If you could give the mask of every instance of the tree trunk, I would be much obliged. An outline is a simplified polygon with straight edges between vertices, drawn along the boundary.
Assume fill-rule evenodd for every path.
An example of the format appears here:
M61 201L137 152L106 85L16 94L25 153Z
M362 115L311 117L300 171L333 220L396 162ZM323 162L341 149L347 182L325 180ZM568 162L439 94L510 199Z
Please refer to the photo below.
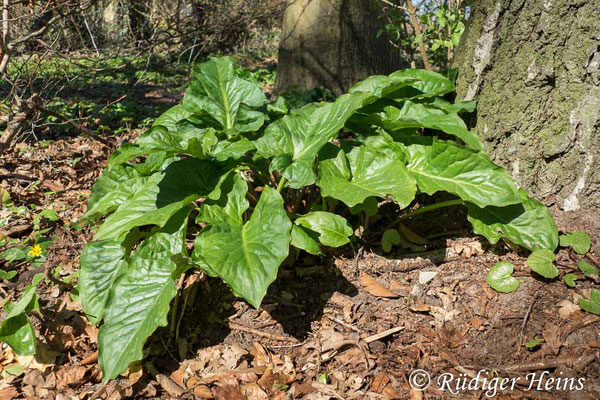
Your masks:
M478 99L477 113L473 125L496 162L506 167L520 185L548 204L556 204L565 210L575 210L581 207L600 208L600 83L600 3L596 0L473 0L470 18L455 57L455 66L459 68L457 87L458 100Z
M408 66L400 51L391 44L385 36L377 38L377 34L384 24L372 2L367 0L295 0L290 3L285 11L282 36L279 49L279 61L277 75L277 90L281 91L292 88L300 90L308 90L318 86L326 86L338 95L345 92L352 84L373 74L386 74Z

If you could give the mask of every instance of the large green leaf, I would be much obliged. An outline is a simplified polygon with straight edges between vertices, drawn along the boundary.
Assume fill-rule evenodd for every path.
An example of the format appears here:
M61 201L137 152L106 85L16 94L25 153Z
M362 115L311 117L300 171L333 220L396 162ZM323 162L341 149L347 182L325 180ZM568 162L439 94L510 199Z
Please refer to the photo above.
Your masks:
M83 217L85 219L93 219L113 211L146 184L150 175L154 172L151 168L147 168L145 164L128 165L130 164L123 164L111 169L105 169L92 187L92 193L88 201L86 212Z
M481 207L492 206L504 206L521 203L521 196L510 176L504 169L496 165L484 153L465 148L452 142L439 140L429 137L418 138L418 142L408 146L411 160L407 167L416 180L419 190L431 195L439 191L446 191L454 194Z
M165 166L162 171L152 175L145 184L131 197L119 206L115 212L108 217L98 230L94 238L95 241L110 240L116 240L136 226L151 225L163 226L176 212L185 207L198 198L214 195L218 197L218 184L228 171L228 167L224 164L212 161L188 158L172 162Z
M203 229L196 239L193 257L211 276L219 276L231 287L233 292L258 308L269 286L276 278L278 267L288 254L289 249L291 224L283 208L283 201L278 192L266 186L250 219L245 224L242 216L249 206L245 196L248 187L241 177L236 175L235 183L226 197L226 202L220 201L215 204L202 206L209 208L201 217L210 224Z
M257 130L264 123L264 115L260 112L252 110L266 104L266 97L258 85L254 82L240 77L231 60L227 56L205 62L194 68L193 79L183 101L184 106L193 112L204 111L218 123L224 131L230 134Z
M110 291L116 279L121 275L127 264L125 257L125 250L120 241L99 241L97 242L88 242L85 247L81 255L81 266L78 286L83 309L91 323L95 325L102 319L107 301L109 297Z
M409 85L418 91L417 93L411 93L412 97L424 98L440 96L447 93L453 92L455 88L454 84L442 74L432 71L420 69L405 69L394 72L389 76L393 78L412 78L417 80ZM397 97L403 98L407 97L406 94L403 94Z
M414 84L418 85L419 79L414 77L401 76L373 75L357 83L349 89L348 93L353 93L364 92L380 98L391 96L398 90L414 83Z
M356 126L365 125L373 125L381 127L387 131L392 132L405 130L409 128L425 128L439 130L456 137L460 139L464 142L471 148L478 151L483 149L483 145L476 134L468 129L463 121L456 112L451 112L447 113L437 108L409 101L403 101L401 108L390 106L384 107L382 111L364 115L359 114L352 118L352 127L356 130Z
M300 217L295 220L295 223L318 233L318 239L323 245L331 247L339 247L349 242L349 236L353 235L353 230L345 219L338 215L329 212L319 211L314 211Z
M384 154L363 146L353 148L347 155L343 150L339 150L336 157L319 162L320 172L319 179L317 183L321 190L323 196L329 196L342 201L351 207L362 202L370 196L385 197L390 196L403 208L409 205L414 198L416 190L415 181L408 173L402 161L388 157Z
M19 355L33 355L36 353L35 340L35 332L28 318L25 314L18 314L18 315L4 320L0 326L0 342L3 342L7 344Z
M414 98L425 98L439 96L454 91L455 87L453 83L444 76L436 72L417 69L405 69L394 72L388 76L378 75L372 76L354 85L349 91L349 93L364 92L372 93L374 96L399 100Z
M26 314L35 309L39 311L38 298L36 291L37 285L46 274L41 273L35 275L31 284L26 287L23 293L17 302L7 304L4 308L6 315L0 326L0 341L8 344L18 355L32 355L36 353L35 340L35 332Z
M554 251L558 244L558 231L553 218L548 209L538 201L528 196L524 190L520 188L521 203L503 207L490 206L481 208L471 203L466 203L468 211L468 218L472 225L475 233L485 236L491 243L495 243L503 237L516 244L532 250L543 249Z
M309 253L314 255L318 255L322 254L319 244L318 235L320 234L302 226L297 225L293 225L291 233L291 243L294 247L305 250Z
M373 97L367 93L359 92L341 96L333 103L310 104L272 123L265 131L264 135L254 142L259 154L266 158L275 157L271 166L271 170L278 169L289 182L289 187L298 188L314 183L316 178L313 168L316 156L321 148L332 139L336 137L348 118L359 108Z
M99 360L103 373L103 382L114 378L126 370L130 363L141 359L143 346L146 340L158 326L166 326L170 302L176 294L175 280L181 271L173 258L184 251L187 218L175 218L176 224L171 220L163 232L156 233L146 240L134 251L126 268L113 285L106 307L104 322L99 331L98 338Z
M109 169L139 156L158 152L181 153L190 154L198 158L206 158L206 147L213 143L205 144L207 137L209 142L216 142L216 137L212 128L203 129L192 127L173 132L162 126L155 126L145 133L135 143L126 143L116 150L111 156L109 162ZM183 126L190 125L185 123Z

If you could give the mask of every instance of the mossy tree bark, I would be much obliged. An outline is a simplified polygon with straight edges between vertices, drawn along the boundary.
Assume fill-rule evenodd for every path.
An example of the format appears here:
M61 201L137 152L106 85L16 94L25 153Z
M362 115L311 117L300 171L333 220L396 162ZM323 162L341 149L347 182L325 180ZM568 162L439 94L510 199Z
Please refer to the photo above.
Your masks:
M354 83L374 74L387 74L399 69L408 67L408 63L399 50L393 46L385 36L378 38L377 34L384 24L373 2L368 0L294 0L289 3L284 16L282 37L279 49L279 61L277 75L277 91L293 88L300 90L308 90L318 86L326 86L338 95L345 92Z
M520 185L548 204L554 203L566 210L573 210L583 207L598 209L600 204L600 95L600 3L596 0L478 0L471 2L471 14L456 55L455 66L459 68L457 87L458 100L478 99L478 105L473 124L495 161L506 167Z

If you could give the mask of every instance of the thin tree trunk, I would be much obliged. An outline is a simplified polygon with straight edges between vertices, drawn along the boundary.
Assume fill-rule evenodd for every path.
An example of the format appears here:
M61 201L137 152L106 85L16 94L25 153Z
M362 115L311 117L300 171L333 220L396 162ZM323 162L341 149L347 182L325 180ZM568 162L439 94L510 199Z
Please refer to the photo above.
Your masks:
M326 86L336 94L344 93L352 84L373 74L386 74L408 66L403 52L395 47L384 37L378 39L377 34L384 24L372 2L364 0L294 0L288 6L284 16L282 37L279 50L279 60L277 78L277 87L278 91L294 88L301 90L308 90L318 86Z

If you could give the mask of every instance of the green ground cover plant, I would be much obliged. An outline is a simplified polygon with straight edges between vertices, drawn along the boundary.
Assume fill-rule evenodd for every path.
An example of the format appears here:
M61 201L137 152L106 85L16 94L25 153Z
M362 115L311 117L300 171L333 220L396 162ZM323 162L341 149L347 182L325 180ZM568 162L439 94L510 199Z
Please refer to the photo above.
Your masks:
M389 200L407 215L452 205L465 205L473 230L495 244L501 239L529 250L554 252L559 242L557 228L547 208L516 187L509 174L486 155L477 136L469 130L457 113L474 110L474 102L450 103L442 97L455 90L453 83L441 74L423 70L400 70L388 76L373 76L353 86L348 93L330 102L310 103L300 108L290 107L282 97L270 102L252 77L227 58L217 58L198 65L182 103L169 109L134 143L126 143L112 154L107 168L94 185L84 218L99 225L93 240L86 245L81 258L79 290L84 311L94 324L103 323L98 334L99 356L104 382L120 375L131 362L141 359L144 342L157 327L166 325L171 301L176 294L175 281L189 268L200 268L208 275L222 278L236 295L258 308L279 268L292 249L320 255L326 247L353 246L355 228L344 215L378 213L377 201ZM455 199L412 210L417 193L432 195L440 191L453 195ZM518 284L509 277L513 268L504 265L494 273L506 292ZM402 227L386 232L386 247L399 243L408 231Z

